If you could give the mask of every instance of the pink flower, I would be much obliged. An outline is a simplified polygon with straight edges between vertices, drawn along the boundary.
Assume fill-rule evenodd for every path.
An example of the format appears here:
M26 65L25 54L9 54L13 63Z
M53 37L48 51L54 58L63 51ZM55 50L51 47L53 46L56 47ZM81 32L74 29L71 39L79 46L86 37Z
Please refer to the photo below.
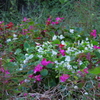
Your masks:
M5 74L9 74L11 73L7 70L5 70Z
M56 22L52 22L53 26L55 23Z
M48 18L46 22L46 25L50 25L51 23L51 18Z
M99 47L95 45L92 47L95 49L100 49L100 47Z
M81 71L76 72L79 73L77 74L81 76L84 77L84 73Z
M29 93L24 93L23 96L27 96L28 94Z
M53 25L58 24L60 23L56 21L57 22L52 22Z
M0 21L0 24L4 23L4 21Z
M2 82L4 83L4 84L9 82L10 81L6 80Z
M60 82L65 82L70 76L67 74L62 74L64 75L60 76Z
M22 84L26 82L23 80L19 82L21 83L19 84Z
M2 47L1 43L0 46L1 47Z
M23 22L29 21L29 19L25 17L24 16Z
M43 37L38 37L35 39L41 39Z
M20 26L23 26L25 24L20 24Z
M22 32L23 35L26 35L28 33L28 29L23 29Z
M37 81L41 81L41 75L36 75L38 76L34 76L34 77L36 80Z
M13 27L15 25L11 22L10 22L6 25L6 29L9 29Z
M5 71L3 67L0 67L0 71L2 72L6 72Z
M50 61L48 61L44 58L41 62L41 64L44 66L46 66L50 63L54 63Z
M10 62L13 62L15 60L11 59Z
M59 44L59 48L62 48L66 45L61 44Z
M90 35L94 37L95 39L97 35L96 33L96 30L92 30L92 32L90 32Z
M33 26L29 26L29 30L31 30L35 28Z
M41 67L39 63L34 69L34 71L33 69L34 73L39 72L43 69L42 65Z
M47 32L47 30L43 30L43 32Z
M31 78L35 77L32 75L27 76L30 78Z
M61 49L59 51L64 57L65 55L65 50Z
M91 54L89 52L86 56L87 59L90 60L91 60Z
M55 24L59 24L59 22L55 22Z
M82 71L85 72L86 74L89 73L88 70L88 68L86 68Z
M61 19L65 19L63 18L58 17L57 16L56 21L60 21Z
M96 78L99 82L100 80L100 76L96 76Z
M100 83L98 83L98 87L100 88Z
M46 20L51 22L51 18L49 18Z
M76 72L80 74L83 72L81 71Z

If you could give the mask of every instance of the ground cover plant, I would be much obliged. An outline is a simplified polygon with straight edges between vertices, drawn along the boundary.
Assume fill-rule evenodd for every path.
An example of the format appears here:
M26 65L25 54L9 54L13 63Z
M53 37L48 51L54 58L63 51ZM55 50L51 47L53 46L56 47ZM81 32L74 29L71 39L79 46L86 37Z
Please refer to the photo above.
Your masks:
M0 59L0 88L0 98L4 100L8 99L9 100L40 100L46 100L44 99L53 100L88 100L86 99L93 100L99 100L100 96L100 43L99 45L100 40L100 36L98 31L94 29L90 31L87 35L84 35L85 31L79 28L68 28L66 25L62 26L63 20L64 22L64 17L60 17L52 18L51 16L42 24L35 22L30 18L28 18L24 17L20 24L15 25L14 23L10 22L6 24L4 21L0 21L0 52L1 50Z

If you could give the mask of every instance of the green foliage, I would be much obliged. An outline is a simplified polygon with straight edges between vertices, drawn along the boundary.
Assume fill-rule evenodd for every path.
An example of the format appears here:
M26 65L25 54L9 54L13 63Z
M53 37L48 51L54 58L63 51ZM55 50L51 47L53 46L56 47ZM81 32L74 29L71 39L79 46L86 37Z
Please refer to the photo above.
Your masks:
M89 71L90 73L98 75L99 73L100 75L100 68L99 67L95 67L95 68Z
M68 0L58 0L62 3L68 2Z
M48 70L47 69L43 69L40 73L41 75L46 76L48 75Z

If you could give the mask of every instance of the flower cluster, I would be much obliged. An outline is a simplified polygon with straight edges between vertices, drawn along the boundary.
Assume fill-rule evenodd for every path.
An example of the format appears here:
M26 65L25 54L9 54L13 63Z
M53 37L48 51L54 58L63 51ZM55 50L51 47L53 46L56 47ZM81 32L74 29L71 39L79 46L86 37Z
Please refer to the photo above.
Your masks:
M52 63L54 62L48 61L44 58L45 59L41 59L43 60L39 63L41 64L38 64L38 65L34 67L33 71L34 73L35 74L38 72L41 72L44 68L45 70L45 66L46 66L50 63L54 64ZM43 76L40 75L32 75L34 74L31 75L27 76L34 79L37 80L33 82L40 81L41 81L41 77Z
M54 20L57 20L54 22L52 21L50 17L49 17L46 22L46 26L47 25L53 24L51 25L59 24L62 20L63 19L65 18L61 17L63 18L58 17Z
M92 30L92 32L90 32L90 35L94 37L95 39L97 37L96 30Z
M64 75L60 76L60 82L65 82L70 76L67 74L62 74Z

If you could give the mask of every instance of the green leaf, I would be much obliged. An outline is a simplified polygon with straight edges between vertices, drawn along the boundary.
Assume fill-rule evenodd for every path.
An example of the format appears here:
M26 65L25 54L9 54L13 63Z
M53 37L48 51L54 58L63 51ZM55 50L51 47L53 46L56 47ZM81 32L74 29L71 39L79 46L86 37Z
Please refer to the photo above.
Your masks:
M21 93L21 91L15 90L14 89L14 93Z
M57 39L52 42L54 44L60 44L60 41Z
M100 58L100 53L98 51L94 51L95 55L99 58Z
M68 2L68 0L58 0L62 3Z
M94 74L100 74L100 67L96 67L93 69L88 71L91 73Z
M27 24L32 25L35 23L32 21Z
M56 85L56 80L55 79L51 79L49 82L50 87L56 86L57 84Z
M15 52L15 54L19 54L21 51L22 50L18 48Z
M92 44L94 45L98 45L98 42L94 40L92 40Z
M46 69L44 69L40 72L42 76L46 76L48 74L48 70Z
M27 41L24 43L24 48L26 49L30 47L30 46Z
M53 65L50 63L45 67L49 68L53 68Z
M4 65L7 67L13 67L18 65L14 62L9 62Z
M83 84L82 82L78 84L78 87L81 88L84 86L84 82Z

